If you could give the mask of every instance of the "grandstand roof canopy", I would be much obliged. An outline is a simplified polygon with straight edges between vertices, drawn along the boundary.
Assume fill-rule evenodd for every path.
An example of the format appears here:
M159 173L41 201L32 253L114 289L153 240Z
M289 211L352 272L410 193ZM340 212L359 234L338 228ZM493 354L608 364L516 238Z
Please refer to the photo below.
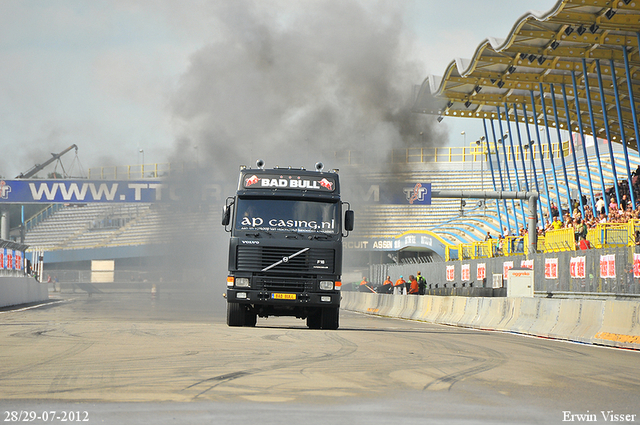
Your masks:
M414 112L447 116L497 119L499 112L504 120L505 105L508 105L509 120L527 121L533 125L535 115L538 125L544 125L543 100L549 126L555 127L554 108L557 112L561 129L568 129L563 90L566 94L572 131L579 131L579 117L585 134L593 134L588 98L593 112L593 126L597 137L618 142L625 141L630 148L637 149L635 106L631 100L640 98L640 0L561 0L547 13L530 12L522 16L515 24L506 39L489 38L479 45L471 60L456 58L447 68L443 77L429 76L423 82L414 105ZM625 62L629 63L630 84L628 84ZM577 94L580 118L577 112L574 92ZM616 104L616 90L620 101L620 113ZM605 116L611 132L607 138ZM599 84L598 67L603 83ZM585 74L588 82L585 86Z

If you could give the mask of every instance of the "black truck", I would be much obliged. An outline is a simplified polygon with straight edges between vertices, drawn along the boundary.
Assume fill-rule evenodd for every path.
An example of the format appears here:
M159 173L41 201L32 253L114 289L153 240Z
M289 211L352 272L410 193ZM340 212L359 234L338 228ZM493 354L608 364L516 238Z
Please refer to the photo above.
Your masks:
M230 240L226 299L227 303L227 325L232 326L256 326L257 317L280 316L292 316L306 320L307 326L313 329L338 329L342 263L342 240L354 227L354 214L347 203L341 202L338 170L324 172L322 163L317 163L314 171L296 167L265 169L263 161L258 160L256 170L242 166L236 196L228 198L223 209L222 223L231 234Z

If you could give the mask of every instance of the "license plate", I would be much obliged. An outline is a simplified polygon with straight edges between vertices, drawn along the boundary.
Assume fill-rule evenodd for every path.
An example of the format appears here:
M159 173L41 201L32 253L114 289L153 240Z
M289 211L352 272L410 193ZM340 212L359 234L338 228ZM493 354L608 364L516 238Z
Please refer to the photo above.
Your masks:
M295 300L296 298L296 294L284 293L272 293L271 295L271 299L278 299L291 300Z

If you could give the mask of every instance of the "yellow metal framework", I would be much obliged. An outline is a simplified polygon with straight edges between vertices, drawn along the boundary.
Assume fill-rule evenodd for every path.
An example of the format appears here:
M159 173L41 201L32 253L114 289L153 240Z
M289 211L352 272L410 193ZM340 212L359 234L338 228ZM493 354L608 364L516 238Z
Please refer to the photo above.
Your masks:
M471 163L488 162L487 156L488 152L485 147L479 147L474 143L469 147L418 147L399 149L393 149L387 160L390 163ZM561 143L552 143L551 152L546 144L542 146L541 154L536 145L532 145L530 150L526 150L521 154L518 148L513 149L509 146L505 146L506 155L509 162L514 158L519 162L522 156L525 161L529 161L531 156L536 160L541 157L546 160L552 157L557 158L561 155L566 156L570 155L570 142L565 141ZM338 162L350 165L359 165L366 164L369 160L369 152L348 150L335 153L335 157ZM495 149L491 146L491 155L496 155ZM502 155L502 148L499 146L499 154Z
M166 177L178 173L182 173L188 170L198 168L196 163L179 162L177 163L158 163L148 164L128 165L101 167L88 168L88 179L128 180L135 179L155 178Z
M491 239L487 241L455 245L451 245L447 251L447 261L453 258L451 251L457 248L459 260L465 260L520 255L525 255L525 248L528 244L528 235L522 236L510 236L501 240ZM632 220L627 223L603 223L588 231L587 238L593 248L631 247L636 245L636 232L640 232L640 220ZM579 250L575 237L574 228L564 228L556 230L547 231L544 236L538 237L537 246L537 251L547 253Z
M551 98L551 84L553 84L559 122L562 129L567 129L567 118L560 85L565 85L569 106L569 121L573 132L577 130L578 116L574 98L578 98L584 134L592 135L586 90L588 84L597 137L606 139L604 117L596 66L599 61L603 87L605 110L612 141L621 142L623 129L628 147L636 150L636 138L625 64L625 54L629 63L631 83L631 94L635 100L640 94L640 50L638 45L640 38L640 2L636 0L560 0L550 11L542 15L530 13L515 24L504 42L488 39L478 47L471 61L453 60L442 77L428 76L424 82L414 105L414 112L450 116L498 119L498 107L503 120L508 116L513 123L517 112L518 122L526 122L521 105L526 104L529 124L534 124L531 95L533 90L538 125L544 124L542 113L543 97L550 126L555 127ZM615 74L623 121L619 120L615 105L613 70ZM572 72L577 82L577 93L574 93Z

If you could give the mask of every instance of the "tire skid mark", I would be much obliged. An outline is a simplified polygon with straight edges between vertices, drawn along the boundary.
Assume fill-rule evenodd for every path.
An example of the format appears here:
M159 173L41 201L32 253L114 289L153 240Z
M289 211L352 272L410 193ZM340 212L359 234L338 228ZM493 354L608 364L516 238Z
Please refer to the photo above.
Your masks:
M186 387L180 391L184 391L198 386L207 383L216 382L216 383L207 387L194 395L193 398L195 399L215 388L222 384L227 383L239 378L246 376L252 375L259 371L255 369L249 369L251 370L233 372L205 379L193 384Z
M312 364L340 358L347 356L355 352L358 348L357 344L337 335L334 331L326 331L325 335L339 344L340 348L335 352L326 353L317 357L306 356L295 360L290 360L277 363L269 367L261 368L254 368L241 371L233 372L205 379L197 382L182 389L181 391L192 389L200 385L215 382L215 384L210 385L194 395L192 399L196 399L211 390L219 386L240 378L260 373L269 372L285 368L306 367Z
M35 368L49 364L53 362L57 362L72 357L85 351L95 344L91 342L89 343L79 343L70 348L43 360L25 365L15 369L1 372L0 381L4 380L9 377Z
M469 377L498 367L505 363L507 359L505 355L499 351L495 350L479 345L471 343L460 344L452 342L450 338L445 337L442 339L425 341L420 335L405 334L401 335L403 339L408 339L417 343L425 349L425 353L440 347L439 352L445 351L446 355L452 357L445 360L441 357L430 359L422 358L425 360L421 364L434 370L442 373L445 375L435 379L424 386L422 390L427 390L442 389L444 385L448 391L458 382ZM446 373L445 369L457 368L457 371Z
M448 348L452 353L459 352L458 356L468 360L460 364L465 365L471 364L471 367L467 367L452 373L447 374L434 380L423 387L423 390L434 389L443 384L446 385L446 388L449 392L456 383L469 377L499 367L507 361L507 357L499 351L478 345L474 344L469 344L461 345L452 343L443 341L442 346Z
M522 338L522 341L518 343L528 349L533 349L541 351L545 353L554 354L560 353L564 355L571 356L587 358L592 357L589 353L579 351L570 347L561 345L560 344L551 346L552 345L542 345L538 343L535 339L529 338ZM522 334L513 334L517 335L524 336Z
M266 335L261 337L261 339L267 340L270 341L278 341L279 339L282 335L274 334L269 334L271 335Z
M502 364L502 361L485 360L483 364L478 365L452 373L436 379L423 387L423 390L427 390L435 388L442 384L446 384L448 392L458 382L464 379L477 374L494 369Z

